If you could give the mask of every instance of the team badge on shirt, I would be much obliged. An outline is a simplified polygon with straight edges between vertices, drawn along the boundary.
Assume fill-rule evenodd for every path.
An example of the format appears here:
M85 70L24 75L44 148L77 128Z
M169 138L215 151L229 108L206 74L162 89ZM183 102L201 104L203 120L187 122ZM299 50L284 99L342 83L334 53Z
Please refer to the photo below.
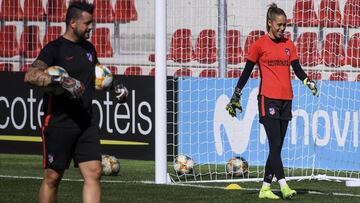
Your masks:
M270 115L275 115L275 109L272 107L270 107L269 110Z
M290 49L289 48L285 48L285 52L287 56L290 56Z
M87 55L89 61L92 62L93 62L93 58L91 53L89 52L85 54Z

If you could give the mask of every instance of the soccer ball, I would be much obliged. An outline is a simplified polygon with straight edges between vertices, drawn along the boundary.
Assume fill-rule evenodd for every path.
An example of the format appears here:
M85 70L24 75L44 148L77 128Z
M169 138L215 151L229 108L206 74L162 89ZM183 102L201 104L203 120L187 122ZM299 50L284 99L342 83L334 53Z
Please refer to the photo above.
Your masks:
M110 70L107 66L101 64L97 64L95 67L95 89L100 90L102 90L111 86L113 79L113 75Z
M177 156L176 156L174 160L174 169L178 175L192 174L193 172L195 163L194 162L191 157L182 154Z
M43 71L47 74L51 76L60 76L67 77L69 76L66 70L63 68L59 66L51 66L46 69ZM51 85L47 87L44 87L44 91L48 94L51 95L58 95L64 93L65 91L66 90L59 86L51 86Z
M108 155L102 155L101 165L102 171L102 175L108 176L113 175L117 175L119 173L120 169L120 163L118 159L114 156Z
M248 173L248 163L244 158L240 157L234 157L230 159L229 159L226 164L226 169L227 173L228 173L232 176L242 176Z

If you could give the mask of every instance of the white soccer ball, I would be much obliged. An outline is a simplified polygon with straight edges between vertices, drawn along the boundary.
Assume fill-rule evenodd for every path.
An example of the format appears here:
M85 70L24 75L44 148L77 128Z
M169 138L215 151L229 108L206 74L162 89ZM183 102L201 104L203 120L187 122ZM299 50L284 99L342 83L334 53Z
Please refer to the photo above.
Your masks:
M101 165L102 171L102 175L108 176L113 175L117 175L119 173L120 169L120 163L118 159L114 156L108 155L102 155Z
M107 66L101 64L97 64L95 67L95 89L100 90L102 90L111 86L113 79L113 75L110 70Z
M177 156L176 156L174 160L174 169L178 175L192 174L194 170L194 166L195 164L192 158L188 156L182 154Z
M227 173L228 173L232 176L242 176L248 173L249 168L248 167L248 162L242 157L234 157L230 159L229 159L226 164L226 169Z
M51 76L60 76L67 77L69 76L66 70L63 68L59 66L50 66L44 70L45 73ZM50 86L52 85L43 88L46 93L50 95L58 95L64 93L65 91L66 90L59 86Z

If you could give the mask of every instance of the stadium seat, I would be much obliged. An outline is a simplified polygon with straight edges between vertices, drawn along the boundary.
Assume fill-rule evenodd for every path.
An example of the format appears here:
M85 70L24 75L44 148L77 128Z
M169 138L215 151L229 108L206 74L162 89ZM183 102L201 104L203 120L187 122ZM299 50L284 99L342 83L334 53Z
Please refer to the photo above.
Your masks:
M118 70L117 66L112 65L108 65L107 67L111 72L112 74L117 75L117 70Z
M0 20L5 21L19 21L23 19L23 12L20 5L20 1L18 0L2 0L0 14Z
M238 30L228 30L227 33L227 62L230 64L237 64L241 62L242 62L243 52L242 53L241 42L241 38L240 31Z
M238 78L240 77L242 72L241 70L236 68L237 69L228 69L227 72L226 77L229 78Z
M253 42L257 41L259 39L264 35L265 35L265 32L261 30L254 30L250 32L245 41L244 50L245 54L244 55L246 59L249 50Z
M206 69L202 70L199 74L199 77L217 77L217 70L215 69Z
M17 40L16 31L16 26L14 25L5 25L0 28L0 57L11 57L18 56L19 54L19 45Z
M340 72L331 73L330 76L330 78L328 79L335 81L348 81L348 74L344 72L340 71Z
M94 18L95 22L100 23L110 23L114 22L114 11L112 5L112 1L110 0L94 0L94 8L95 6L94 13Z
M293 16L292 23L298 26L303 27L311 27L318 26L318 20L317 15L314 8L314 0L296 0L293 11Z
M203 64L210 64L214 63L217 59L216 37L215 31L211 29L206 29L201 31L196 41L195 47L194 50L193 59Z
M320 72L321 71L310 71L307 73L307 77L311 80L322 80L322 76Z
M136 21L138 18L137 10L136 9L134 0L117 0L115 4L115 20L116 22L127 23L131 21Z
M14 67L12 63L1 63L0 66L0 71L14 71Z
M47 3L46 10L47 18L49 22L65 22L66 10L66 4L65 0L48 0Z
M149 72L149 76L155 76L155 68L151 68Z
M345 65L345 53L344 48L343 35L340 33L328 33L325 38L325 40L322 45L322 61L326 66L333 67L337 67Z
M49 42L54 40L58 38L60 35L61 37L62 31L62 27L60 26L51 26L47 27L43 41L43 46L44 46L49 43Z
M192 76L192 72L191 69L185 68L179 68L181 69L177 69L174 74L175 77L188 76Z
M358 0L347 0L345 4L344 9L343 25L351 28L360 27L360 1Z
M193 53L193 51L191 41L191 30L189 29L177 29L172 36L170 47L169 60L173 60L175 62L181 63L185 63L191 61L191 57Z
M131 67L127 67L124 72L124 75L128 76L131 75L142 75L142 68L138 66L129 66Z
M299 58L300 63L305 66L314 66L318 65L320 57L317 48L317 42L318 40L317 33L313 32L304 32L298 37L296 41L297 43L296 47Z
M321 0L320 5L319 12L319 16L320 26L323 27L340 27L342 23L340 8L338 0Z
M21 72L27 72L29 68L30 68L32 64L26 64L22 65L22 67L20 69Z
M39 26L33 25L29 26L26 26L23 31L21 35L20 42L20 47L21 55L22 55L26 58L32 58L37 57L38 53L39 54L42 47L40 40L40 31Z
M356 82L360 82L360 74L358 74L355 80Z
M255 79L259 78L260 74L260 71L258 70L256 70L252 72L250 76L250 78L254 78Z
M346 60L348 65L350 65L354 67L360 67L360 33L355 33L349 40L347 48L347 55L346 53L347 60Z
M105 27L100 27L102 28L96 28L93 33L91 37L91 41L95 47L97 52L97 56L100 57L112 57L113 55L113 49L111 46L110 36L110 32L109 28Z
M24 20L31 21L41 21L45 20L46 14L45 16L45 11L42 2L42 0L25 0L24 5L24 12L23 16Z

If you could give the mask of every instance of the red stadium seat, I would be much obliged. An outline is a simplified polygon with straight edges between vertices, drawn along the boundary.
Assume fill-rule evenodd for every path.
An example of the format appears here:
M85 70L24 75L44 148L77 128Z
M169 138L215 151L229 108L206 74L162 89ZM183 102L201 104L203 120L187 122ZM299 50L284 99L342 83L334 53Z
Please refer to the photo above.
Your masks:
M325 40L322 45L322 57L323 63L327 66L333 67L337 67L345 65L345 53L344 48L343 35L340 33L329 33L328 35L327 33Z
M22 67L20 69L21 72L27 72L29 68L30 68L32 64L26 64L22 65Z
M7 21L19 21L23 19L23 12L20 5L20 1L18 0L2 0L0 14L0 20Z
M192 72L191 69L185 68L179 68L181 69L177 69L174 74L175 77L188 76L192 76Z
M199 77L217 77L217 70L215 69L205 69L201 71L199 75Z
M14 71L14 67L12 63L1 63L0 66L0 71Z
M320 5L319 12L319 16L320 26L323 27L340 27L342 23L340 8L338 0L321 0Z
M230 64L237 64L241 62L242 62L243 52L241 46L241 38L240 31L238 30L228 30L227 33L227 62Z
M254 78L255 79L259 78L260 74L260 71L258 70L256 70L252 72L250 76L250 78Z
M322 76L320 72L318 71L309 71L307 74L308 78L311 80L322 80Z
M94 0L94 8L95 6L94 13L94 18L95 22L102 23L109 23L114 22L114 11L112 5L112 1L110 0Z
M297 39L297 45L296 47L299 58L300 63L305 66L314 66L318 65L320 57L317 48L317 43L318 39L317 37L317 33L313 32L305 32L300 35Z
M229 78L239 78L241 75L242 71L239 69L229 69L228 68L226 77Z
M191 61L191 57L193 53L193 51L191 43L191 30L189 29L177 29L172 36L170 47L169 59L175 61L173 62L183 63Z
M211 29L206 29L201 31L197 39L196 44L194 50L193 59L201 63L206 64L210 64L214 63L217 59L216 37L215 31Z
M155 68L151 68L153 69L150 69L149 74L149 76L155 76Z
M49 0L47 1L46 12L48 21L53 22L65 22L66 10L66 4L65 0Z
M117 66L111 65L107 65L107 67L111 72L112 74L116 75L117 74L117 70L118 70Z
M265 35L265 32L261 30L253 30L255 31L251 31L247 37L245 43L244 47L245 57L246 59L249 50L252 44L253 43L259 39L264 35Z
M360 82L360 74L358 74L355 80L356 82Z
M138 66L129 66L131 67L127 67L124 72L124 75L128 76L131 75L142 75L142 68Z
M348 74L344 72L340 71L342 72L336 72L331 74L329 79L331 80L338 81L348 81Z
M292 23L298 26L303 27L309 27L318 26L318 20L314 7L314 0L296 0L295 5L293 11L293 16Z
M19 54L19 46L16 35L16 26L14 25L5 25L7 26L2 26L0 29L0 57L11 57L18 56Z
M346 54L347 60L347 64L352 66L355 67L360 67L360 33L355 33L349 40L347 50L347 56Z
M60 26L51 26L47 27L43 41L43 46L44 46L49 43L49 42L54 40L61 36L62 32L62 27Z
M20 42L20 50L22 55L27 58L32 58L37 57L38 53L39 54L42 47L40 40L40 31L39 26L33 25L29 26L25 26L24 30L21 35Z
M136 9L134 0L117 0L115 6L115 19L117 22L126 23L132 21L136 21L138 18L137 10Z
M41 21L45 20L46 14L45 16L45 11L42 4L42 0L25 0L24 5L24 20L33 21Z
M344 9L343 25L346 26L354 28L356 27L360 27L360 1L358 0L347 0L345 4Z
M102 28L96 28L93 33L91 37L91 41L95 47L97 52L97 56L100 57L112 57L113 55L113 49L111 46L110 36L110 32L109 28L105 27L100 27Z

